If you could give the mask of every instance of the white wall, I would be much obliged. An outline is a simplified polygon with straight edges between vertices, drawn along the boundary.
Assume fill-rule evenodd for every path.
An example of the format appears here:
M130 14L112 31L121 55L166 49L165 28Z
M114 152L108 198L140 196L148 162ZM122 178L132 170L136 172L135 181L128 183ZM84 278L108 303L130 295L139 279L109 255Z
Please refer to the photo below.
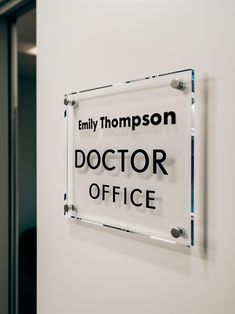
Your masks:
M234 120L235 108L234 103L235 1L119 1L37 0L38 34L38 109L37 113L38 125L38 174L38 314L50 314L101 313L166 314L170 313L225 314L235 313L235 278L234 223L235 219L234 200ZM206 254L195 254L193 249L188 252L180 252L94 229L69 223L63 215L64 171L64 144L63 93L105 84L188 67L194 67L197 76L196 99L199 105L207 107L207 151L205 184L208 250Z

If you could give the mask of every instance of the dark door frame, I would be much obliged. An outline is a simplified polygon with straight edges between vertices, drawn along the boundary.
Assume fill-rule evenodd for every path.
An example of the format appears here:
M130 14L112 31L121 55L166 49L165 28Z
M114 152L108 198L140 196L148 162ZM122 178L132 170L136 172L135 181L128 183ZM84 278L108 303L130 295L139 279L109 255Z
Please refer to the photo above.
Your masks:
M17 58L16 31L15 24L17 18L36 6L36 0L0 0L0 201L0 262L0 314L18 314L18 283L17 279L18 257L17 246L18 248L17 219L17 168L17 113L16 109L17 105Z
M9 229L10 221L10 157L9 147L10 131L9 118L10 114L9 109L9 90L8 51L9 26L6 18L0 18L0 198L1 202L0 211L0 246L1 250L0 257L0 293L1 297L0 308L0 313L9 313L9 309L10 271L10 237Z

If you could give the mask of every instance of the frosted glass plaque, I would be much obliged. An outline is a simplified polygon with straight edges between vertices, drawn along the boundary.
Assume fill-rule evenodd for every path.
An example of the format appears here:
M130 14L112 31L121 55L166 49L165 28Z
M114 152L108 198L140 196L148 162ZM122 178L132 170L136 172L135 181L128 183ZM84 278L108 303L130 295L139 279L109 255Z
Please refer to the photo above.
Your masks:
M190 69L166 74L162 74L117 84L112 84L65 95L66 147L66 186L64 211L65 215L81 221L132 233L149 238L187 246L193 245L194 182L194 126L193 122L194 104L194 71Z

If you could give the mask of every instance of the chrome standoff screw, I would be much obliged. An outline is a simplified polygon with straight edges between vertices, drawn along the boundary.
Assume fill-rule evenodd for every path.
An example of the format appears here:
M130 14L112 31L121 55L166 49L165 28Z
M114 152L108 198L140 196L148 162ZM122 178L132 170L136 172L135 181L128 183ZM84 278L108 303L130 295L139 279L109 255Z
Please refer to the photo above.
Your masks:
M185 89L185 85L184 81L179 78L174 78L171 82L171 87L175 89L182 90L184 90Z
M183 228L181 227L175 227L171 229L171 234L174 238L178 238L182 236L183 236L184 232Z
M64 207L64 212L67 213L71 210L71 211L75 211L75 209L74 205L69 205L65 204Z

